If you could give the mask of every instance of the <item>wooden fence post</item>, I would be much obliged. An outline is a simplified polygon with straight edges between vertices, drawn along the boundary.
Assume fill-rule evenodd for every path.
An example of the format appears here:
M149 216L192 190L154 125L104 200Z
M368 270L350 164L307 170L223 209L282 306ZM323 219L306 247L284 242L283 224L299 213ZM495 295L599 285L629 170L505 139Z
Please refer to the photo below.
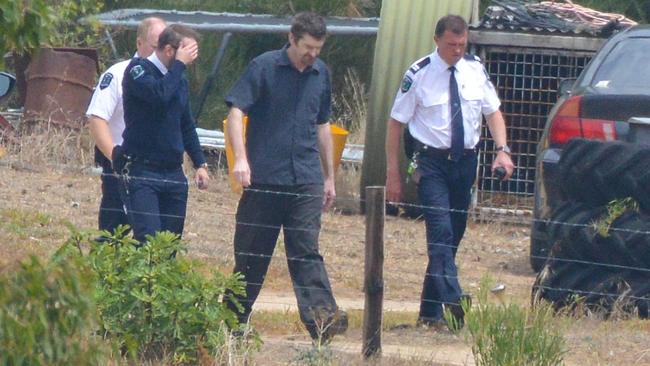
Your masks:
M384 243L385 197L385 186L368 186L366 190L365 198L366 204L365 270L364 275L364 283L365 299L363 329L363 355L365 359L381 354L381 333L383 302L383 277Z

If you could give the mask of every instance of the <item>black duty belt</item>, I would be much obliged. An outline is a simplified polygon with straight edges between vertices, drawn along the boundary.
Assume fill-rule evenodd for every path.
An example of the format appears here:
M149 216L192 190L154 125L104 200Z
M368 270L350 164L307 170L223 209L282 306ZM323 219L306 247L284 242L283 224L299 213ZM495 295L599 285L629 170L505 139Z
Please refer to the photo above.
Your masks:
M442 158L451 160L451 149L440 149L436 148L426 145L422 144L418 151L420 156L425 157L438 158ZM463 149L463 156L468 156L477 154L477 148L470 149Z
M139 165L144 167L147 169L157 171L173 171L181 168L183 166L180 164L176 164L167 162L152 160L136 157L132 157L131 160L134 165Z

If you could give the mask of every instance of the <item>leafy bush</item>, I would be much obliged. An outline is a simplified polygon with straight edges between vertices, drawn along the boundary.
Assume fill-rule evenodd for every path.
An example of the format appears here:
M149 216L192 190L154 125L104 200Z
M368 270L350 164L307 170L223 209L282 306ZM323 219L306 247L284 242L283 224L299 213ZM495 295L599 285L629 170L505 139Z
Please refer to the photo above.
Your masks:
M108 239L104 244L94 244L88 257L92 268L97 273L98 281L96 297L103 331L117 342L119 347L132 358L152 359L160 356L172 358L174 363L195 363L199 358L212 357L228 342L229 333L226 329L238 326L236 316L220 301L228 289L235 294L242 294L244 290L243 282L239 276L225 276L216 271L208 281L197 269L199 265L181 257L173 258L177 254L185 251L184 245L177 235L167 232L148 238L148 243L141 247L132 239L124 237L124 227L112 235L105 233Z
M42 0L25 1L23 0L0 0L0 57L0 68L4 67L4 56L9 50L19 54L30 53L39 47L47 37L52 28L51 19L46 1Z
M33 255L29 260L21 263L16 271L6 272L0 279L0 365L101 365L104 353L100 344L101 339L92 335L97 325L97 315L92 297L94 281L94 277L91 270L81 262L72 258L52 261L45 266Z
M565 351L565 340L554 326L552 308L545 306L539 306L531 310L524 309L515 304L492 304L488 302L488 289L492 288L490 280L486 278L482 280L478 298L478 304L470 310L465 303L465 322L468 330L476 365L481 366L499 365L504 366L548 366L561 364Z
M101 13L103 6L103 1L99 0L48 0L48 4L50 11L53 31L48 36L48 44L55 47L89 47L98 48L102 47L102 36L100 23L91 16ZM79 21L83 18L87 18L85 22Z
M99 24L96 20L83 24L79 23L80 18L99 13L103 6L102 1L94 0L0 0L0 56L9 51L21 54L30 54L42 45L77 47L98 46L100 41ZM0 57L0 68L3 64L3 58Z

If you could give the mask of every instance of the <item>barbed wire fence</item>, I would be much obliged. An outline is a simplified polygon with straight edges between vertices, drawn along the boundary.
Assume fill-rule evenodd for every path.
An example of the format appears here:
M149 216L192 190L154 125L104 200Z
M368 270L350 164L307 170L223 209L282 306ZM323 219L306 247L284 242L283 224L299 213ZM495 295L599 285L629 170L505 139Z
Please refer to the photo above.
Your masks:
M316 229L301 227L287 227L268 225L262 225L258 223L241 221L236 224L251 227L259 227L278 230L316 231L324 235L335 237L335 241L365 243L366 247L375 250L375 255L384 256L384 238L387 246L398 247L405 244L396 242L404 238L385 238L383 232L383 224L385 220L385 211L369 213L367 209L366 216L375 215L374 223L382 223L381 227L356 226L352 231L349 227L344 231L328 227L326 222L321 229ZM650 302L650 292L641 296L624 291L615 291L582 289L569 286L550 286L539 283L535 285L540 291L548 290L565 292L581 296L596 296L617 299L623 298L629 301ZM559 263L591 266L615 273L624 271L638 273L646 278L650 278L650 268L642 265L630 265L586 260L581 258L559 257L552 257L552 260ZM235 252L230 245L232 255L256 257L265 257L271 260L284 261L313 261L309 259L295 257L288 257L281 253L268 255L250 252ZM408 206L422 210L446 211L467 214L472 218L473 210L453 210L446 207L434 207L396 202L386 202L381 198L380 206L384 208L386 203L404 207ZM403 283L385 284L383 278L369 278L375 282L369 283L367 272L363 283L366 290L370 290L375 295L384 288L393 286L397 287L405 285ZM373 343L369 340L380 335L381 331L380 327L381 321L376 321L373 330L365 333L364 352L369 349L379 349L378 343ZM341 271L347 271L359 275L360 263L354 268L344 268L347 263L337 263L324 253L326 266ZM594 228L594 223L577 223L547 220L540 220L547 224L579 228ZM619 232L637 235L644 237L650 237L650 231L625 228L612 227L608 230L611 234ZM222 209L210 209L210 213L228 220L235 220L235 212ZM273 195L288 195L303 196L297 194L267 190L249 189L258 193ZM355 198L339 198L339 200L346 200L352 203L372 207L372 202ZM501 224L509 224L507 215L500 214L491 218L490 222L497 222ZM403 225L416 225L423 226L421 220L404 218ZM297 304L291 302L281 303L268 301L269 304L286 306L293 309ZM410 268L409 271L422 279L423 266L418 269ZM423 255L421 259L422 264L426 264L426 249L411 255ZM529 226L534 222L540 221L530 217L525 224ZM432 242L426 246L444 246L448 244ZM145 212L136 212L141 215L160 215L156 213ZM375 273L382 273L383 268L374 268ZM181 218L181 217L162 213L162 216ZM461 265L461 270L466 272L471 269ZM521 226L521 218L517 217L515 223ZM419 295L419 289L413 295L415 299ZM169 183L178 183L165 180L159 181ZM318 288L304 287L313 290L321 290ZM437 302L426 299L422 302ZM421 247L426 247L421 243L415 243ZM261 282L252 285L263 286ZM499 253L492 253L496 256L503 255ZM445 306L450 303L439 302ZM257 302L265 303L262 298ZM141 179L136 176L129 179ZM420 226L419 230L423 232L424 228ZM367 251L364 259L368 260ZM463 250L462 242L459 249ZM374 189L384 189L379 186ZM403 279L403 274L397 274ZM421 286L419 282L415 288ZM381 305L374 307L381 309ZM462 273L464 278L467 273ZM373 202L377 208L377 202ZM534 276L531 270L530 276ZM296 287L299 291L302 287ZM313 195L303 195L313 197ZM376 247L381 244L381 248ZM368 266L367 262L363 265ZM547 257L538 257L544 259Z

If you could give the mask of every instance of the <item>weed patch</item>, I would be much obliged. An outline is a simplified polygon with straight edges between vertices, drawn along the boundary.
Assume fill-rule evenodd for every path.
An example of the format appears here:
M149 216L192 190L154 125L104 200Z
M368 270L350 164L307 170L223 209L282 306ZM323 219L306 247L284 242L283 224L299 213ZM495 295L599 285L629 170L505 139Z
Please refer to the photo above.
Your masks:
M465 312L465 321L476 365L481 366L501 365L506 366L517 366L524 365L547 366L558 365L563 362L563 356L566 352L565 341L556 325L553 317L554 311L550 306L540 305L532 309L525 309L515 304L507 305L503 303L495 304L488 301L488 289L492 287L490 278L484 278L481 283L477 299L477 305L470 309L467 303L463 305Z

